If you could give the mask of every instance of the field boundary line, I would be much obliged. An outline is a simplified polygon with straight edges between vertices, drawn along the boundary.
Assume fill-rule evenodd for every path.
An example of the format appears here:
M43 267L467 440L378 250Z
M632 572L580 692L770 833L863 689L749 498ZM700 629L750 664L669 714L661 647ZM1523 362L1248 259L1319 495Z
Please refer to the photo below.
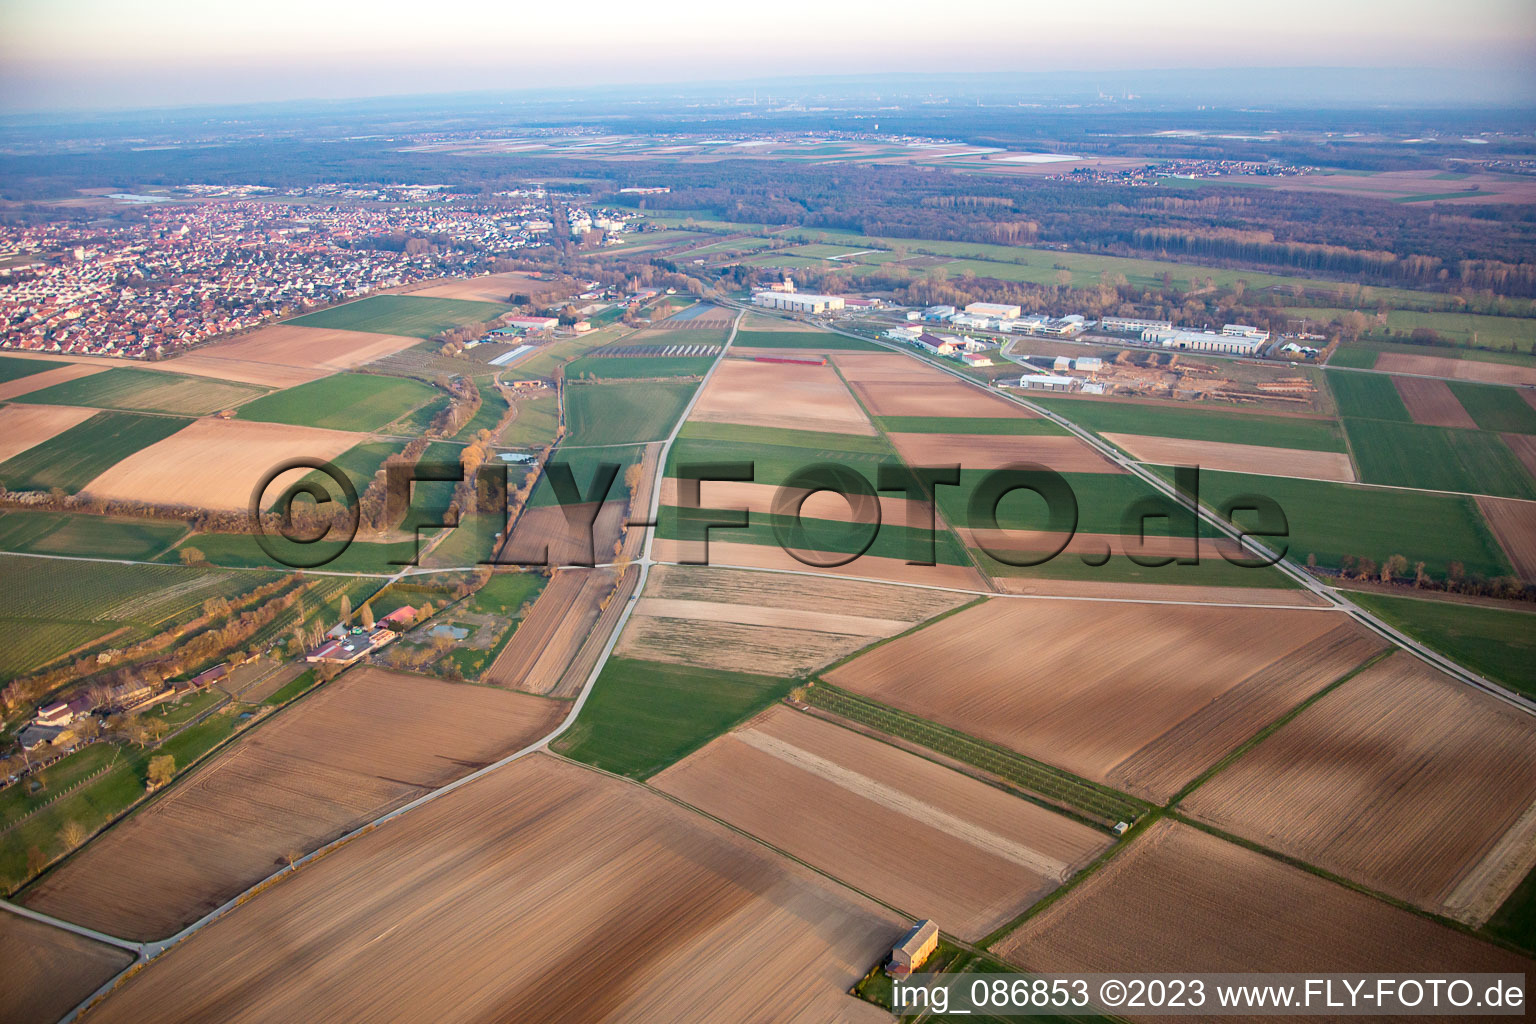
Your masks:
M143 944L108 934L22 906L7 899L0 899L0 908L18 916L55 927L99 942L142 955Z

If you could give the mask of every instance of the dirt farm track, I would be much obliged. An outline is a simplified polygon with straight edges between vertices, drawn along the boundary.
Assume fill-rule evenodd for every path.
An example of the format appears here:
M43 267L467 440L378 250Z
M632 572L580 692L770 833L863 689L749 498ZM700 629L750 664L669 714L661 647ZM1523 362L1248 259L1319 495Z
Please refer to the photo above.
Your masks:
M239 912L212 924L127 981L84 1018L91 1024L223 1021L416 1020L452 1024L635 1020L747 1020L767 1005L784 1018L875 1022L889 1018L845 992L906 928L904 919L636 786L536 753L359 838L250 900Z

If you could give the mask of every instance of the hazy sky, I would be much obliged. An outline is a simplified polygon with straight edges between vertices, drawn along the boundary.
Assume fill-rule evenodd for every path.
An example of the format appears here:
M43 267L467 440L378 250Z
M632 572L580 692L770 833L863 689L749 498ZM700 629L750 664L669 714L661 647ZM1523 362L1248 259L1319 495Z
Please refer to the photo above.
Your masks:
M853 0L772 0L754 5L722 0L584 0L572 4L468 0L256 0L0 0L0 106L11 111L73 107L121 107L637 82L682 81L812 73L1023 71L1102 67L1120 68L1356 66L1525 67L1536 65L1536 2L1529 0L1101 0L1089 6L1050 0Z

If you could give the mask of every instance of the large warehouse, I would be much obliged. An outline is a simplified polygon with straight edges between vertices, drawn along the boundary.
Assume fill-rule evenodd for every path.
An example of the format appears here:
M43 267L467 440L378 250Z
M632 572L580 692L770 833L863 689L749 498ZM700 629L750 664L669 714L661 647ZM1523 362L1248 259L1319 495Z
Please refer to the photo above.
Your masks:
M1005 319L1016 319L1020 316L1021 308L1017 305L977 302L972 302L965 307L965 313L979 317Z
M845 308L845 299L840 296L786 292L760 291L754 294L754 304L762 307L797 312L817 314Z

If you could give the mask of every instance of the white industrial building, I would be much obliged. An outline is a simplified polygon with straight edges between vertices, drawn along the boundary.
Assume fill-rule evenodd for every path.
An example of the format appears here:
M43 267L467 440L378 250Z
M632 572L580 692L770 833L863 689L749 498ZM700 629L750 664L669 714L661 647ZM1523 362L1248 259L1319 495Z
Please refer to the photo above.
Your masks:
M1231 337L1268 340L1269 332L1261 328L1240 324L1225 324L1222 329L1222 334Z
M1057 391L1070 391L1080 383L1078 378L1053 374L1024 375L1016 382L1008 382L1002 386L1034 390Z
M1021 307L1016 305L980 302L972 302L965 307L965 313L973 316L997 319L1017 319L1020 315Z
M1172 321L1143 319L1120 317L1103 317L1100 322L1099 327L1106 332L1139 334L1148 329L1172 329Z
M786 292L760 291L754 294L754 304L761 307L794 312L817 314L843 309L845 305L844 298L840 296Z
M1141 336L1142 341L1159 345L1164 348L1192 351L1240 355L1252 355L1259 351L1268 341L1268 332L1262 332L1256 337L1174 329L1157 328L1144 331Z

